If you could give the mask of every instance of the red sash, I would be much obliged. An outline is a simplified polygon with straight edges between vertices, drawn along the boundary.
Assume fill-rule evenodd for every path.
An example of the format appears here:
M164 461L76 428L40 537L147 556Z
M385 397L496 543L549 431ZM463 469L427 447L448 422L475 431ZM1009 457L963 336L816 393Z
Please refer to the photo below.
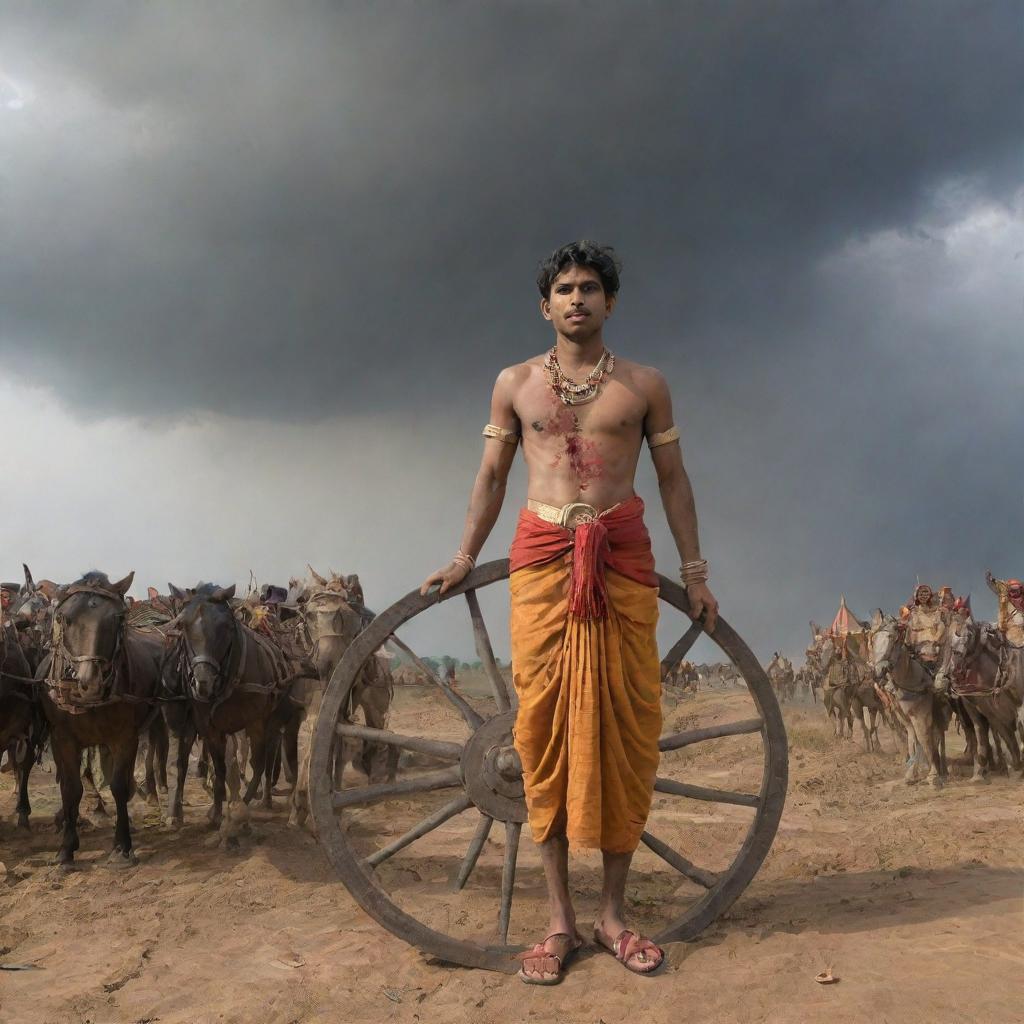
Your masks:
M572 530L547 521L525 508L521 510L510 553L510 568L512 572L552 561L572 551L572 566L569 610L576 618L603 618L608 607L604 576L606 569L610 569L636 582L653 587L658 586L649 534L643 520L644 502L637 495L601 514L596 520L581 524Z

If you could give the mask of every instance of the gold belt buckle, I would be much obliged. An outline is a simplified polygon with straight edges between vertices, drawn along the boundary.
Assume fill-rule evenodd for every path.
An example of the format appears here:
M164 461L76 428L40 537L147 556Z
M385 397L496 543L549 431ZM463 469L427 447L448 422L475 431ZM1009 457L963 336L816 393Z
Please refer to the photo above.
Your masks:
M562 508L559 525L571 529L583 523L595 520L599 516L596 507L582 502L574 502L566 505Z

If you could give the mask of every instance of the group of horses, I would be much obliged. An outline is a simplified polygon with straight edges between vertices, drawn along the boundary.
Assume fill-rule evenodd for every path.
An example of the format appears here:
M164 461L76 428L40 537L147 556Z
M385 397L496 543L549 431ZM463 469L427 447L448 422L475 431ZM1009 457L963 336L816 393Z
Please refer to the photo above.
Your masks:
M924 659L907 640L905 622L878 609L860 634L838 637L822 631L807 650L807 661L801 672L822 692L824 705L838 738L853 736L853 722L859 723L866 751L879 750L878 722L883 719L907 752L906 783L917 782L923 769L929 784L940 787L949 774L945 738L950 724L955 721L965 740L965 761L973 768L972 782L985 782L993 771L1009 771L1024 778L1021 753L1024 748L1024 649L1013 647L992 623L975 621L968 615L953 615L938 659ZM837 661L844 665L845 671L835 671Z
M680 696L695 694L701 690L717 687L732 687L742 685L743 680L738 671L731 662L695 663L684 660L666 670L662 682L665 687Z
M79 847L78 821L85 780L92 784L92 755L97 751L117 811L111 865L134 864L128 804L136 789L135 772L141 744L145 749L147 800L158 803L157 789L166 788L166 762L172 737L176 742L176 779L167 794L167 823L183 823L183 790L193 745L201 738L204 763L212 770L210 825L219 827L226 795L248 802L260 795L264 806L272 807L273 786L284 771L294 823L302 825L308 816L308 751L299 759L299 732L310 730L326 683L345 651L372 615L364 608L358 578L334 573L291 582L287 600L277 605L236 597L235 588L205 583L188 590L169 585L169 593L136 602L127 597L134 573L114 582L96 570L63 587L36 585L26 566L25 581L0 623L0 745L17 775L19 827L30 826L29 776L45 745L51 750L60 792L58 864L70 866ZM371 658L352 693L350 714L360 709L367 726L384 728L394 686L384 657ZM390 748L375 742L346 741L337 748L336 771L350 760L374 779L395 777ZM241 793L247 761L250 775Z

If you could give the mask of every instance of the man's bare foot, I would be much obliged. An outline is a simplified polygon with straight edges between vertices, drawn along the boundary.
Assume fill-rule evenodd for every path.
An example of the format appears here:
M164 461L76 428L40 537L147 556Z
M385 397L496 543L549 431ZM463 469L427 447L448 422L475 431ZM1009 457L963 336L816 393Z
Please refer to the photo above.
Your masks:
M624 927L618 927L622 922L616 922L610 929L603 920L595 924L594 939L596 944L614 955L631 972L639 974L649 974L658 969L664 961L664 951L639 933Z
M526 984L552 985L560 982L571 958L583 945L583 938L577 933L573 936L562 931L548 936L530 950L518 955L523 964L518 977Z

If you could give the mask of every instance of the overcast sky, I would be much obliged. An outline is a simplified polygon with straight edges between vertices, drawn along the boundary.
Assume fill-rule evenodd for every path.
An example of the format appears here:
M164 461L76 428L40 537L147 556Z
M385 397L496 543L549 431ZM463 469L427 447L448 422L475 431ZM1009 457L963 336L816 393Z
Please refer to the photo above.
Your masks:
M551 345L534 284L536 262L563 241L588 236L615 246L625 264L620 302L605 334L612 350L662 368L670 382L715 589L725 615L761 656L803 651L809 619L829 621L843 591L856 612L902 603L917 579L973 593L977 611L995 613L982 574L1024 575L1024 12L1018 2L782 3L520 3L6 4L0 14L0 392L5 417L0 575L17 579L23 559L40 575L64 581L93 566L146 583L282 581L307 563L361 574L371 606L386 607L455 550L496 372ZM410 636L425 652L471 654L468 627L453 610L417 624ZM646 455L639 480L661 572L678 567ZM504 513L481 559L505 555L525 483L519 464ZM498 652L507 653L501 596L487 598Z

